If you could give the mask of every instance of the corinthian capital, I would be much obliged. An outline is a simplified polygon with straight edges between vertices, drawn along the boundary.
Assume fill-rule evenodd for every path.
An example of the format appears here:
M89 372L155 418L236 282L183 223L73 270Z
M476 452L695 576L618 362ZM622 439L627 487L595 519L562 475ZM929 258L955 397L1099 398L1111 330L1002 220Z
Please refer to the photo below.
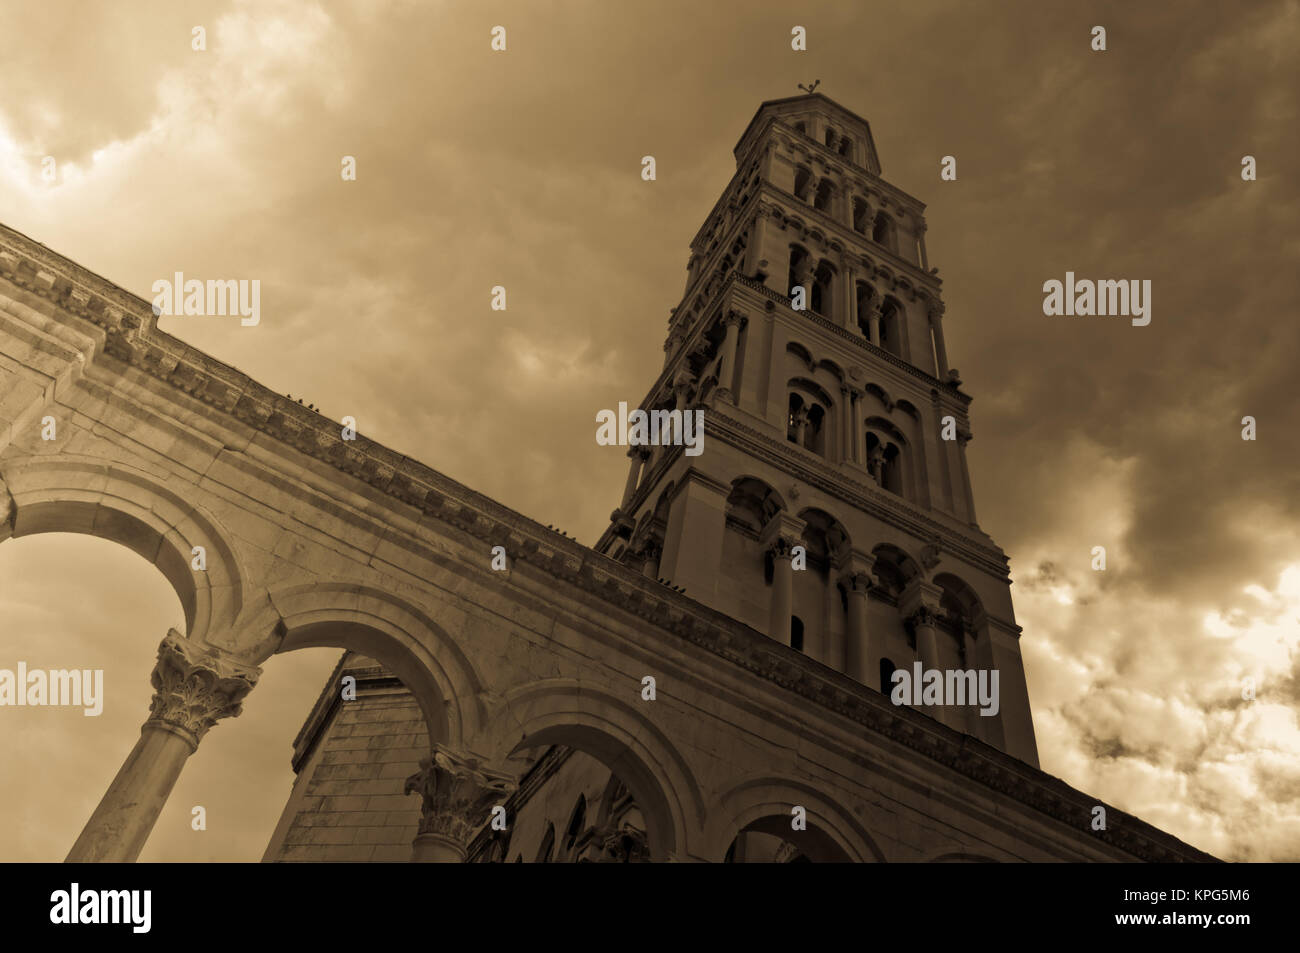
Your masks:
M939 613L937 609L926 605L922 605L914 610L905 620L907 625L913 628L927 626L932 627L936 625L939 619Z
M249 666L194 644L172 629L161 643L151 681L155 690L146 724L164 727L184 737L195 750L209 729L221 718L237 716L242 710L242 700L257 682L261 668Z
M417 793L422 797L422 811L418 834L423 835L436 835L453 843L463 852L471 838L486 821L490 808L501 801L516 788L511 776L485 768L479 759L454 751L440 744L434 746L433 755L420 763L420 771L406 779L404 794Z

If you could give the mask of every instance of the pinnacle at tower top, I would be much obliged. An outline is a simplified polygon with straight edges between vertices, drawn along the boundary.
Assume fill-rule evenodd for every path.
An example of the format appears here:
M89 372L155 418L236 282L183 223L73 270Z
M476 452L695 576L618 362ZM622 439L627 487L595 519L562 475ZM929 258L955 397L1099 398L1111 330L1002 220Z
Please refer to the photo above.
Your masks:
M632 447L624 496L596 548L871 687L889 693L895 669L997 670L1001 695L996 716L980 715L976 705L926 706L924 712L1036 766L1037 754L1004 553L978 527L964 449L971 436L968 398L948 361L943 335L941 283L926 259L924 204L884 180L870 125L820 92L763 102L734 147L737 171L690 244L685 293L669 319L663 370L639 406L646 410L704 409L707 435L701 456L686 456L678 446Z

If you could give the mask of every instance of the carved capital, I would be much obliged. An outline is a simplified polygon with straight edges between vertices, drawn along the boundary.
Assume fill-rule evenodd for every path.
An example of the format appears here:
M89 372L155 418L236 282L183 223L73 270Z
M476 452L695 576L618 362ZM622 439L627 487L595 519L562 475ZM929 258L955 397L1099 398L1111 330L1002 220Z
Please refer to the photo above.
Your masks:
M650 858L646 833L631 827L616 828L612 826L587 828L575 841L574 858L578 863L629 863L648 862Z
M921 605L908 615L906 622L910 627L915 628L927 626L934 627L939 622L939 612L931 606Z
M738 327L744 323L747 319L747 315L743 312L732 309L726 312L720 321L724 328L728 328L734 325Z
M422 809L418 832L422 835L437 835L465 850L471 838L486 821L491 807L503 801L516 787L511 776L483 767L481 760L438 744L430 757L421 761L419 771L406 779L404 794L417 793L422 797Z
M797 540L793 537L784 535L778 535L769 542L767 548L775 560L791 560L793 546L797 544Z
M237 716L242 710L242 700L257 682L262 670L255 666L249 666L191 642L172 629L160 644L151 682L155 690L146 724L162 727L182 736L195 749L209 729L220 719Z
M857 570L850 570L841 575L840 580L850 594L866 594L874 584L874 580L871 574L865 571Z

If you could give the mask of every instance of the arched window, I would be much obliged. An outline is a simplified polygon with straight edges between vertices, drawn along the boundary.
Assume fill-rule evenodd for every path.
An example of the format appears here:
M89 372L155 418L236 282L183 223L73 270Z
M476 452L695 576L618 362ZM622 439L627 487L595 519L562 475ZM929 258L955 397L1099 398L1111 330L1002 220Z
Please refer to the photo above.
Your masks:
M794 191L795 197L805 202L812 201L814 186L814 179L812 171L806 167L800 166L796 168Z
M849 137L845 136L840 141L838 150L838 154L843 157L851 159L851 154L853 145L853 141Z
M903 486L901 452L896 444L890 443L885 447L881 477L881 484L884 489L897 495L903 496Z
M895 356L902 357L901 322L902 311L897 303L891 298L886 300L882 306L880 321L880 346Z
M806 426L806 414L804 408L804 401L801 395L792 392L789 396L787 425L787 439L792 442L802 443L803 432L801 427Z
M876 218L872 235L873 241L893 252L897 252L896 237L896 231L893 221L887 214L879 213Z
M820 455L825 455L825 432L826 410L818 404L812 404L808 409L808 421L803 444L806 448Z
M827 437L829 416L828 408L817 400L795 391L791 391L788 400L787 431L787 440L813 452L825 456L827 449Z
M833 148L835 144L837 135L836 131L832 128L828 127L825 134L825 146Z
M555 832L554 824L548 824L547 830L538 851L535 863L552 863L556 835Z
M853 229L861 234L866 234L866 224L869 212L869 207L864 199L856 196L853 200Z
M586 804L585 795L580 794L573 810L569 824L566 830L564 844L565 850L572 850L577 839L581 834L585 826Z
M813 202L814 208L820 211L830 213L832 210L832 204L834 192L834 187L829 179L822 178L817 187Z
M888 696L891 692L893 687L892 676L896 669L895 664L888 658L882 658L879 665L880 675L880 691Z
M858 282L855 291L857 298L857 317L858 327L863 337L870 340L870 323L869 318L874 300L876 296L874 291L870 285L864 282Z
M803 121L799 121L794 125L795 130L801 134L806 135L806 123Z
M825 317L831 317L833 295L834 271L828 262L822 261L818 266L814 274L813 285L810 295L810 306L813 311Z
M904 491L905 481L903 471L903 451L900 446L901 438L894 433L881 434L868 429L866 436L867 466L869 472L881 488L900 496L906 496ZM875 426L885 426L878 421Z
M787 294L793 297L793 289L806 279L805 274L812 269L808 268L810 256L808 251L797 245L791 245L790 260L787 282Z
M804 651L804 622L797 616L792 616L791 621L791 647L800 652Z

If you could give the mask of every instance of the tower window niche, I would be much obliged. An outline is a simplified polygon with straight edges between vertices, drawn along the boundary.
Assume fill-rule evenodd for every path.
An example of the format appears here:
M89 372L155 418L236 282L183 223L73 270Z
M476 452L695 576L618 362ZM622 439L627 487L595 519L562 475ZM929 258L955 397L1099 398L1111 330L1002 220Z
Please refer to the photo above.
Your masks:
M832 204L834 192L834 188L831 182L827 179L822 179L817 187L813 203L815 209L828 213L832 211Z
M892 690L892 676L896 668L895 664L888 658L882 658L879 663L880 681L880 691L884 694L889 695Z
M834 271L826 261L822 261L814 273L813 284L810 295L810 306L813 311L825 317L831 317L831 305L833 294Z
M797 616L791 616L791 647L797 651L804 652L804 622Z
M897 253L896 236L896 230L892 219L883 212L877 215L872 234L872 241L893 252Z
M828 414L826 406L793 390L789 395L787 425L787 440L819 455L825 455Z

